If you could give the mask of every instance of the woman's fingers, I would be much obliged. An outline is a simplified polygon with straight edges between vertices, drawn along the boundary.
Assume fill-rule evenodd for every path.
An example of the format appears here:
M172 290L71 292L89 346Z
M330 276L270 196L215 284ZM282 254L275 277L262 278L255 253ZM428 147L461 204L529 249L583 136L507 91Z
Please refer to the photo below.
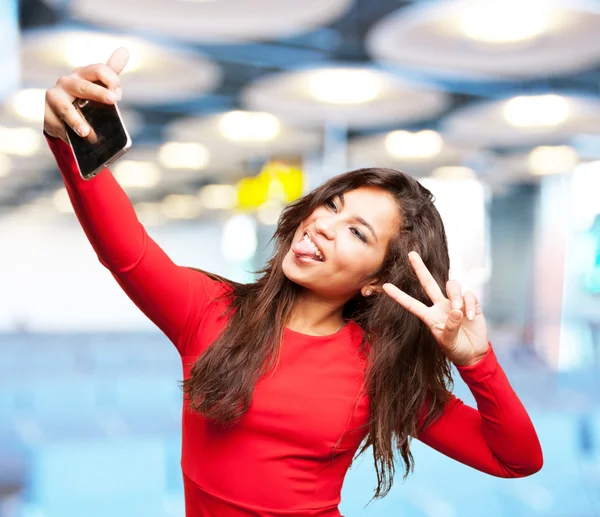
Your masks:
M76 69L74 74L90 82L99 82L101 83L114 92L120 87L120 79L117 73L110 67L104 64L95 64Z
M107 66L111 69L117 74L121 73L125 67L129 59L129 53L127 49L123 47L121 47L115 50L107 62Z
M386 282L382 287L386 293L403 307L410 312L421 319L425 324L430 325L427 316L427 312L429 308L418 300L415 299L394 285Z
M473 320L477 312L478 301L474 293L470 292L464 293L464 299L465 305L464 312L469 320Z
M54 87L47 91L44 116L44 129L50 135L68 141L64 123L67 124L82 137L89 137L90 141L94 140L95 135L83 117L73 105L74 99L82 99L95 101L108 104L113 104L121 99L120 74L128 62L129 54L125 48L118 48L111 56L107 64L95 64L78 68L72 73L59 79Z
M114 104L118 99L117 94L98 84L96 84L75 74L69 74L71 75L61 77L58 82L58 85L61 86L64 91L75 98L91 100L103 103Z
M50 107L47 101L45 106L44 123L44 129L49 135L53 137L57 137L68 143L68 140L64 126L62 122Z
M452 308L454 309L463 310L463 300L462 289L458 281L454 280L450 280L447 282L446 289L447 295L452 304Z
M77 132L80 136L85 137L89 132L89 126L74 106L72 97L61 88L54 87L46 92L46 103L57 117L62 120ZM50 120L45 120L44 124L52 126L56 130L57 128L52 124Z
M411 251L408 255L410 261L423 288L433 303L435 304L445 299L445 296L437 283L425 265L422 259L417 252Z
M445 346L450 347L455 344L458 338L458 333L461 327L462 321L464 316L462 311L452 309L450 312L441 335L440 342Z

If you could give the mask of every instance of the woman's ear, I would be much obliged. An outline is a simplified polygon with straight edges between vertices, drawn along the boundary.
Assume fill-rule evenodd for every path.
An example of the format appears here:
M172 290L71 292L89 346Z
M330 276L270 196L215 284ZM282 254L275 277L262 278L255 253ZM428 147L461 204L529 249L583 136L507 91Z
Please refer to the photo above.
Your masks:
M383 292L382 283L380 286L380 284L376 282L372 282L362 288L361 289L361 293L363 297L368 297L373 296L381 292Z

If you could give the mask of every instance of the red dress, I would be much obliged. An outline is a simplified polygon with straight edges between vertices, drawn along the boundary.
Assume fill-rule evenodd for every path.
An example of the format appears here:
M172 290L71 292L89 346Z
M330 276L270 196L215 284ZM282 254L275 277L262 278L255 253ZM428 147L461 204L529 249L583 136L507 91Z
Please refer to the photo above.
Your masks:
M340 517L338 506L345 474L359 445L366 436L370 401L361 390L366 358L358 351L363 331L354 321L330 336L309 336L285 328L279 365L273 374L262 378L257 384L250 409L234 427L224 427L184 408L182 420L182 469L184 480L186 512L187 517ZM63 177L77 216L101 263L108 268L128 296L171 340L181 355L184 377L188 376L191 364L207 348L226 321L219 316L224 308L213 300L224 289L221 284L196 271L174 264L146 232L138 220L129 199L107 169L88 182L81 179L69 146L60 140L47 137ZM542 453L536 432L525 409L510 385L490 345L487 355L474 366L456 368L474 395L479 409L472 408L453 396L440 419L428 427L417 438L444 454L483 472L500 477L522 477L538 471L542 465Z

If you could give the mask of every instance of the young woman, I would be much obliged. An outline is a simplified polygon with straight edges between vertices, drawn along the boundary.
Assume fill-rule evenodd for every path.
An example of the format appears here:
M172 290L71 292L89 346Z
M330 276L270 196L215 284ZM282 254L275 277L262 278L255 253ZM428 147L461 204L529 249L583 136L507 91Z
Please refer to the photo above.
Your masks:
M378 483L375 498L388 494L394 471L394 441L403 459L406 478L415 465L409 446L414 437L446 455L483 472L500 477L524 477L542 469L541 445L528 415L499 364L489 341L483 312L473 292L463 293L457 280L448 281L449 259L444 228L429 191L409 176L391 169L362 169L337 176L284 209L275 233L276 249L257 282L242 285L207 272L174 264L142 227L126 195L107 169L88 182L80 178L70 147L65 143L64 122L85 136L89 131L71 104L76 97L114 103L121 96L119 76L128 59L125 49L116 50L107 64L78 68L47 91L44 129L78 217L102 264L109 269L128 296L172 341L182 357L184 396L182 466L188 517L311 516L337 517L343 479L361 442L361 453L372 446ZM451 362L468 385L477 402L477 409L467 406L447 389L452 385Z

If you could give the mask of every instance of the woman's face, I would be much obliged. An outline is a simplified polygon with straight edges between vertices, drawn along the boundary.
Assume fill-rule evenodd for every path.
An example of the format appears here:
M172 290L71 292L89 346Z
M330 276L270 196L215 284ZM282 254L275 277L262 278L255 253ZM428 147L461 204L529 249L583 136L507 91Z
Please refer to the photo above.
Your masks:
M285 275L291 280L322 296L333 298L351 298L362 288L368 285L372 275L379 269L383 262L388 244L400 226L399 208L394 198L386 191L377 187L365 186L346 192L341 196L336 196L325 204L316 208L311 215L300 224L294 236L292 246L284 258L282 266ZM324 261L313 260L302 255L304 248L297 245L304 237L307 232L324 257Z

